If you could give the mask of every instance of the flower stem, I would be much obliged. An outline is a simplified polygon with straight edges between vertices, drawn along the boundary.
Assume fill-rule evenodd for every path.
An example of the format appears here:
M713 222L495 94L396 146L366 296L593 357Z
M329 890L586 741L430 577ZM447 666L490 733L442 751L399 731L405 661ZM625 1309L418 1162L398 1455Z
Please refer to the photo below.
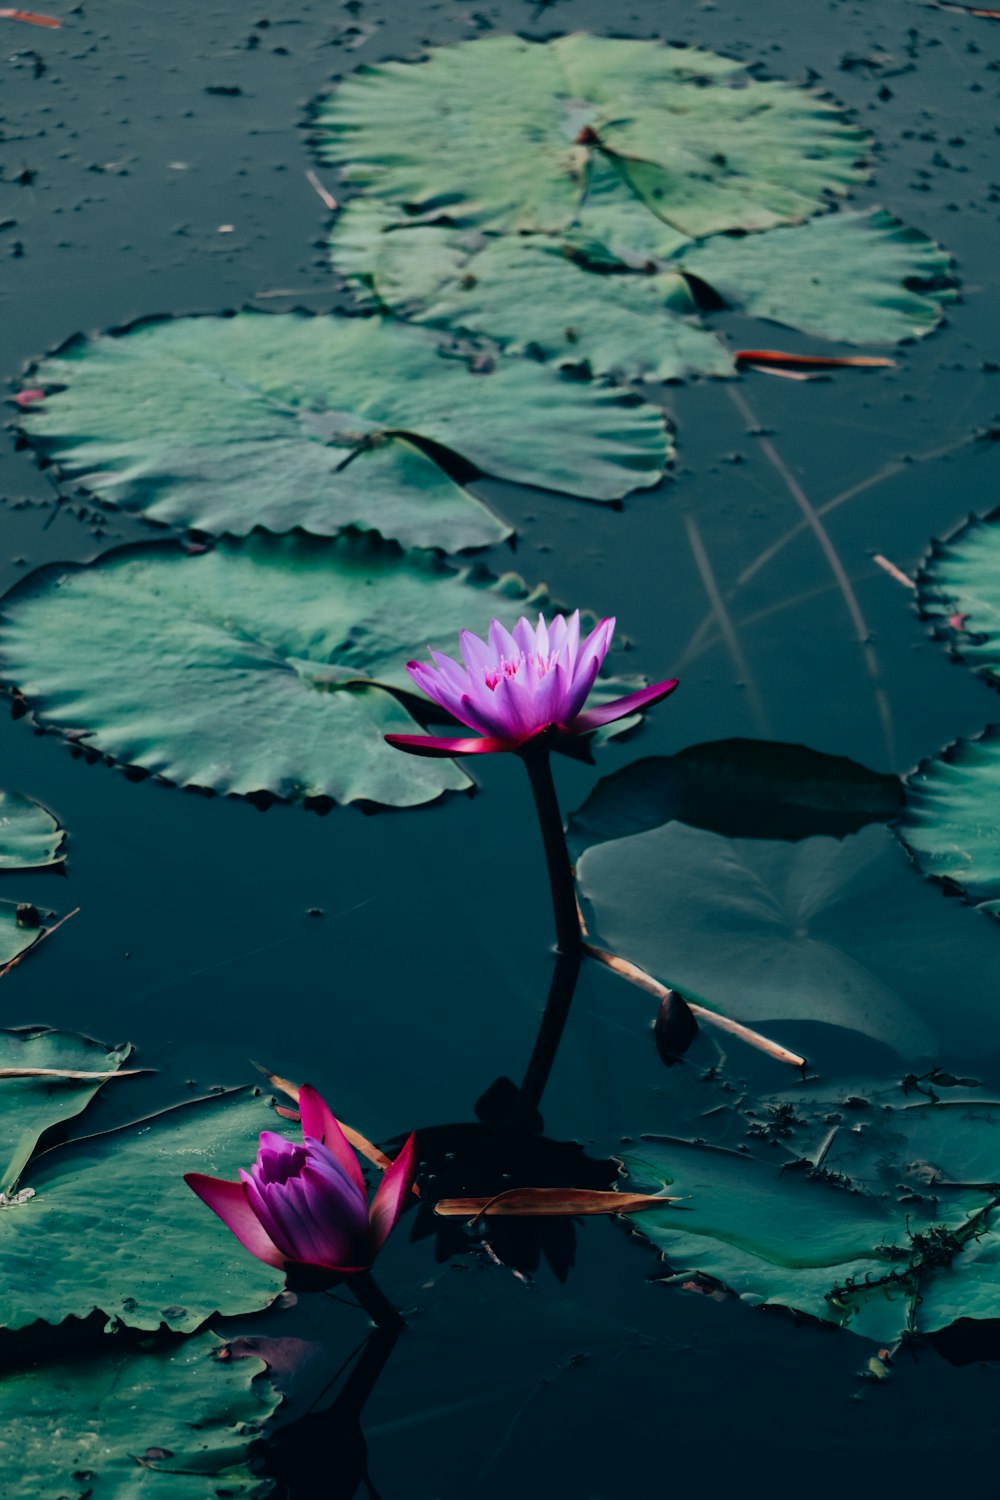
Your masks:
M396 1308L390 1303L370 1272L360 1272L350 1277L349 1286L359 1304L371 1319L377 1328L385 1332L393 1331L397 1332L405 1326L403 1318Z
M519 1092L517 1115L522 1122L537 1116L541 1098L548 1081L563 1034L577 983L583 951L583 936L577 909L575 884L551 768L551 753L548 748L536 744L522 754L532 788L546 855L555 921L558 954L540 1027Z
M559 953L579 955L582 948L582 935L577 910L574 880L551 767L551 752L546 748L533 746L521 755L531 783L547 861Z

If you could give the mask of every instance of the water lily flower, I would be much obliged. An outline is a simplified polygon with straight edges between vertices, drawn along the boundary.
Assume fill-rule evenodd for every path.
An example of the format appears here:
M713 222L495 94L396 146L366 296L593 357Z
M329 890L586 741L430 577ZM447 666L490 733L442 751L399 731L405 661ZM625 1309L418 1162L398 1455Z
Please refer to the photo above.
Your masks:
M511 631L494 618L486 642L467 630L460 637L462 663L432 649L433 665L412 661L407 664L408 674L417 687L463 724L477 731L482 738L445 738L423 735L389 734L385 739L397 748L424 756L449 756L502 751L522 751L541 736L578 736L659 702L677 687L677 680L664 681L586 711L584 706L610 645L616 619L604 618L584 640L580 640L580 616L577 610L567 618L559 614L548 625L541 613L535 627L523 616Z
M370 1206L359 1162L331 1110L312 1087L303 1085L298 1096L304 1141L300 1145L273 1131L261 1132L257 1159L249 1172L241 1169L238 1183L195 1173L184 1174L187 1184L217 1214L247 1250L264 1263L286 1271L304 1268L340 1276L368 1271L398 1219L413 1183L416 1169L415 1138L412 1134L385 1173Z

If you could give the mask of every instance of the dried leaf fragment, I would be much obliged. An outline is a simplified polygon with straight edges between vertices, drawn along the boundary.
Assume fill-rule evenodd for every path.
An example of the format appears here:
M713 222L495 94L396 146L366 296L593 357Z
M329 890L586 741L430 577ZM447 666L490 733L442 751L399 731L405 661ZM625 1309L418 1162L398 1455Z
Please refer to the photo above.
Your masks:
M446 1217L470 1217L476 1220L484 1216L567 1216L631 1213L650 1208L661 1208L678 1200L668 1196L555 1187L512 1188L491 1198L459 1198L443 1199L433 1206L435 1215Z

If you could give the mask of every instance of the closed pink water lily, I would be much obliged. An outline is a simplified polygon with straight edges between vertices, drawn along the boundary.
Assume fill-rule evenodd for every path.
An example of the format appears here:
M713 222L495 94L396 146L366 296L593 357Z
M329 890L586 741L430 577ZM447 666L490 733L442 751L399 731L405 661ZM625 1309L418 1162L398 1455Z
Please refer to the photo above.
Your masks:
M579 610L568 617L557 615L549 625L541 613L535 627L523 616L511 631L493 619L486 642L468 630L460 633L461 663L442 653L431 651L434 665L413 661L407 664L408 674L417 687L463 724L479 732L482 738L443 738L434 736L390 734L385 739L399 749L431 757L522 750L547 730L574 737L586 733L660 701L677 687L677 680L661 682L590 710L583 709L610 645L616 621L606 617L581 642Z
M368 1271L397 1221L413 1183L416 1169L415 1137L411 1135L384 1175L370 1206L359 1162L332 1112L315 1090L304 1084L298 1095L304 1141L300 1145L273 1131L261 1132L257 1159L249 1172L241 1169L238 1183L195 1173L184 1174L187 1184L217 1214L248 1251L264 1263L287 1271L302 1267L338 1275Z

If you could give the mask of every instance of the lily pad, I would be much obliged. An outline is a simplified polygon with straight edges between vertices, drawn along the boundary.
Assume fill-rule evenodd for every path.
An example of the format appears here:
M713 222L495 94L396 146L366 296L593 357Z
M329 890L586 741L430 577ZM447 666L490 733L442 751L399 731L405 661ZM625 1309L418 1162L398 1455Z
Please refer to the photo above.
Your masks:
M829 193L841 193L867 176L860 164L868 139L817 93L781 82L757 80L740 63L703 50L576 34L539 42L499 35L432 49L423 63L389 62L357 71L321 100L315 120L319 156L372 196L415 212L444 212L458 224L504 231L560 233L573 227L586 200L591 163L617 172L626 193L681 234L696 237L732 228L758 229L802 219L824 208Z
M347 208L338 221L331 241L334 267L386 309L421 324L486 336L511 353L528 353L563 365L584 366L594 375L666 381L697 373L722 376L733 373L733 359L716 337L697 322L697 307L684 276L673 270L639 274L593 274L584 245L537 235L485 238L412 220L362 199Z
M105 503L142 513L152 520L211 533L245 534L258 526L332 536L347 528L377 531L406 545L454 551L497 542L510 530L441 467L456 457L485 474L606 502L658 481L669 453L662 413L603 388L558 377L535 364L480 356L473 374L461 352L442 349L435 335L378 318L242 313L228 318L196 317L140 323L121 334L76 341L34 368L30 383L50 393L25 413L22 430L61 471Z
M829 339L856 344L888 344L928 334L942 321L942 301L954 296L951 258L936 242L906 226L883 209L825 214L793 229L784 228L762 235L721 235L681 251L674 265L708 283L716 294L742 311Z
M934 542L930 554L916 577L920 612L949 644L956 658L984 675L994 685L1000 684L1000 511L983 518L973 516L943 542Z
M271 1484L250 1473L246 1457L265 1420L273 1414L282 1400L264 1374L265 1362L256 1357L226 1358L227 1344L209 1332L185 1342L135 1349L112 1343L100 1353L7 1371L0 1386L0 1463L13 1492L40 1498L89 1496L96 1500L116 1500L139 1494L158 1500L216 1500L217 1496L262 1497L271 1492Z
M16 870L42 868L65 861L64 846L65 834L55 817L36 801L15 792L0 791L0 870Z
M82 1113L102 1085L100 1079L28 1077L0 1077L0 1191L11 1193L39 1141L47 1131ZM40 1028L0 1032L0 1069L44 1069L69 1072L114 1072L128 1058L132 1049L128 1043L113 1049L82 1035Z
M675 820L731 837L794 840L819 835L842 837L872 822L887 822L897 814L903 799L899 777L873 772L845 757L833 756L801 746L742 739L732 739L690 746L670 757L647 757L599 780L582 808L570 819L569 840L575 849L641 832Z
M39 1319L52 1324L100 1311L114 1324L151 1331L163 1326L179 1332L192 1332L213 1314L245 1314L267 1308L285 1285L281 1273L251 1257L183 1182L184 1172L197 1171L232 1179L253 1160L260 1130L281 1128L281 1123L258 1090L244 1089L182 1105L113 1131L70 1142L35 1158L20 1183L35 1190L33 1198L0 1211L0 1326L17 1329Z
M1000 1316L1000 1283L992 1270L998 1246L996 1131L1000 1123L1000 1102L964 1087L920 1094L907 1079L902 1086L855 1086L815 1094L808 1085L744 1111L739 1106L720 1113L726 1145L682 1141L646 1145L626 1163L636 1186L669 1185L670 1194L688 1193L685 1203L670 1210L644 1212L633 1221L663 1252L672 1273L713 1278L753 1305L780 1304L890 1344L909 1331L935 1332L961 1316Z
M291 800L320 797L403 806L419 804L472 784L454 762L402 755L383 742L384 733L420 730L396 695L412 693L405 662L495 615L507 624L547 602L543 590L530 593L519 578L455 570L425 552L405 554L371 536L323 540L299 534L277 537L258 532L242 544L226 541L194 557L172 542L118 548L88 567L42 567L6 596L0 635L0 672L17 683L41 721L126 764L171 780L238 794L266 792Z
M792 844L750 839L732 840L675 822L587 849L577 866L580 891L592 907L598 941L691 999L754 1027L778 1021L827 1023L861 1033L911 1057L934 1055L943 1044L961 1055L981 1055L985 1037L994 1033L993 996L998 947L994 921L942 896L932 885L916 881L887 829L871 827L838 841L820 836Z
M924 874L957 884L975 904L1000 901L1000 727L992 726L976 739L958 741L938 757L924 762L905 780L906 802L896 827Z

